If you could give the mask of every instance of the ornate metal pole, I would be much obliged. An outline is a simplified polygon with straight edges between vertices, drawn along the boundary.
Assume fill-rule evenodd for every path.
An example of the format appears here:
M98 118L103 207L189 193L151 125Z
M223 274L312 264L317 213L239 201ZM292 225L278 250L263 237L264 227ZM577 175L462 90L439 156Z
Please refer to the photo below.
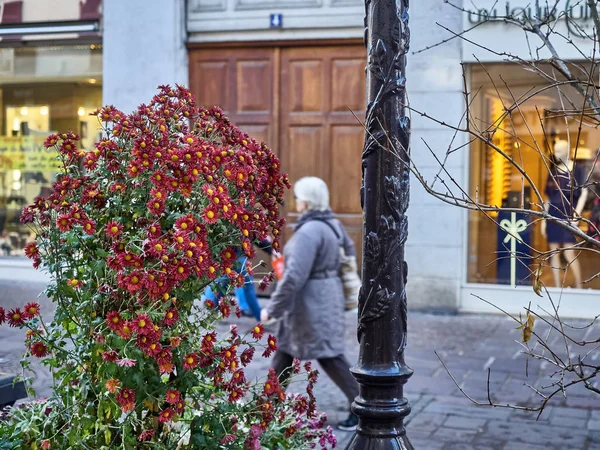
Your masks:
M406 435L403 420L410 412L410 407L403 395L403 386L413 372L404 362L404 351L407 333L407 302L405 290L407 267L404 257L404 245L407 238L408 224L406 213L409 197L409 146L410 124L406 114L406 90L405 86L406 56L409 47L408 0L366 0L365 39L368 53L367 76L367 103L365 144L362 157L363 183L361 190L361 200L364 214L362 279L363 285L359 299L358 338L360 345L359 363L351 370L360 385L360 394L352 405L353 412L359 417L359 427L346 449L356 450L413 449Z

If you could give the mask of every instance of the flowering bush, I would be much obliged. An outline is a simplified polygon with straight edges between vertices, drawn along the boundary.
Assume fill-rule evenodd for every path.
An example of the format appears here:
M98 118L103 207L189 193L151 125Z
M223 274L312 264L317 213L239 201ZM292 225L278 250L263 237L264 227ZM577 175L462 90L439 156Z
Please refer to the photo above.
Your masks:
M296 360L293 372L307 375L306 395L286 395L272 370L262 383L249 383L244 371L258 348L266 358L277 348L274 336L263 338L264 330L260 324L243 337L234 325L227 336L216 336L215 322L239 310L232 299L226 299L206 309L196 301L210 281L227 276L233 285L243 285L244 277L236 263L239 253L253 256L253 240L272 237L275 249L283 222L277 212L289 180L279 172L279 161L272 151L234 127L218 108L196 109L191 93L184 88L163 86L150 103L127 115L110 106L96 112L105 136L91 152L78 151L78 136L70 133L49 136L45 145L58 149L63 169L49 198L37 198L34 204L24 209L21 220L35 227L39 238L25 249L35 267L44 266L53 278L45 293L57 304L52 323L43 322L37 302L7 312L0 308L0 323L27 328L26 344L29 354L41 358L53 377L54 394L46 401L14 409L0 425L0 448L110 449L115 448L246 448L325 448L336 443L330 428L323 430L325 419L317 416L312 388L318 374L307 364L303 369Z

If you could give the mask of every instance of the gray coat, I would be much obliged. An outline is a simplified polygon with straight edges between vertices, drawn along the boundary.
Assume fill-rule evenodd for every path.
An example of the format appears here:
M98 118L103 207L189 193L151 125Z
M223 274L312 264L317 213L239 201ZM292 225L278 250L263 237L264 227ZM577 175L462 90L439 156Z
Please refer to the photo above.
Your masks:
M284 275L277 285L267 309L270 316L281 319L277 336L279 349L298 359L314 359L335 357L344 353L344 309L345 303L341 281L338 274L340 259L339 247L341 242L347 255L356 255L353 243L338 220L333 218L331 211L326 211L309 211L301 216L296 227L296 231L284 248ZM325 219L337 229L340 241L328 225L315 219Z

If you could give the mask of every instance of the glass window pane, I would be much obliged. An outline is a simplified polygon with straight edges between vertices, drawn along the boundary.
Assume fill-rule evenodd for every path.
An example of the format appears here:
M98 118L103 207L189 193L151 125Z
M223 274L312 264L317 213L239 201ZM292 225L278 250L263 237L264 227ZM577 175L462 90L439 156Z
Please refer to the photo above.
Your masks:
M483 68L478 65L471 68L472 124L487 133L493 146L480 141L471 143L470 170L470 192L481 203L498 207L531 209L537 211L550 208L555 215L573 211L582 195L588 196L581 215L590 218L594 204L599 202L600 165L597 160L600 146L600 131L592 120L584 119L580 128L582 97L567 85L545 89L550 83L534 73L512 64L491 64ZM480 212L470 212L469 219L468 263L468 282L494 284L531 285L537 268L542 267L541 281L548 287L559 286L600 289L600 277L593 278L600 269L600 255L581 245L581 241L558 226L546 225L546 235L542 229L542 221L527 214L506 212L484 214ZM567 167L553 164L562 147L571 162ZM506 114L506 109L515 103L515 99L523 99L511 114ZM584 233L588 233L588 224L580 221L580 228ZM571 109L580 113L565 116L564 109ZM547 252L566 247L571 249L552 253ZM524 168L526 178L514 165ZM512 235L505 230L513 229Z
M97 119L88 115L102 104L101 73L101 45L80 45L30 48L0 49L0 255L22 256L24 246L34 238L34 231L21 224L19 219L23 206L31 204L36 196L50 194L56 175L57 165L56 152L45 148L43 144L49 133L73 130L82 136L81 149L90 149L98 138L99 130Z

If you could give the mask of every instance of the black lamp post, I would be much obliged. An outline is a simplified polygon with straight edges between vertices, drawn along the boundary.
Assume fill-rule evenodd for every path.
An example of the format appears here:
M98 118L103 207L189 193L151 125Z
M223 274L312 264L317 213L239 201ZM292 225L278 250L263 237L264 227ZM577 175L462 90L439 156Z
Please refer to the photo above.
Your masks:
M404 362L404 351L407 333L407 300L405 290L407 267L404 257L404 247L408 230L407 211L409 196L409 145L410 123L404 106L406 98L406 56L409 47L408 0L366 0L365 39L368 52L366 134L362 159L363 181L361 199L364 214L362 279L363 285L359 299L358 338L360 345L359 363L351 370L360 385L360 394L352 405L353 412L359 417L359 427L346 448L353 450L413 449L406 435L403 420L410 413L410 407L403 395L403 386L413 372Z

